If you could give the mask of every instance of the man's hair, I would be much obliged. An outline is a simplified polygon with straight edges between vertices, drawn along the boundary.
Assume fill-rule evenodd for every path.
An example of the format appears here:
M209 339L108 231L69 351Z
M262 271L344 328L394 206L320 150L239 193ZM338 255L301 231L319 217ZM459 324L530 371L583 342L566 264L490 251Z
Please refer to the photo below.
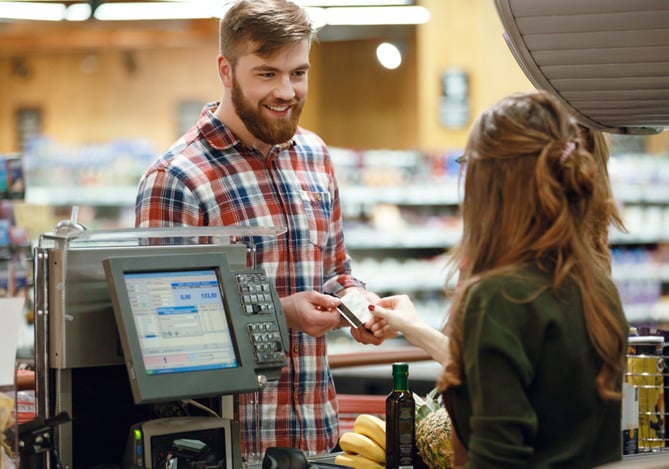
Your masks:
M284 47L305 40L312 41L316 35L310 19L306 11L292 1L286 0L239 0L230 8L220 22L219 37L219 46L220 52L233 67L240 56L253 53L265 57L269 57Z

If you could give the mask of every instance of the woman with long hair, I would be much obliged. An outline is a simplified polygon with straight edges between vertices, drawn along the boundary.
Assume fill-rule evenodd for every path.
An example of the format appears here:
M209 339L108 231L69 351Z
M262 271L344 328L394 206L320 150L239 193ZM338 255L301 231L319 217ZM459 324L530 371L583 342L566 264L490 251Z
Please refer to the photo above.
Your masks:
M562 104L547 91L535 91L507 96L480 115L471 129L464 157L463 237L450 254L451 275L459 274L459 286L455 291L445 332L448 340L440 342L449 348L445 369L438 381L456 432L467 451L467 467L591 467L621 459L621 389L625 362L628 327L616 288L610 276L610 260L601 252L601 243L593 242L593 233L610 192L601 187L598 163L583 143L579 129ZM412 303L404 296L381 300L372 313L393 323L393 317L416 315Z

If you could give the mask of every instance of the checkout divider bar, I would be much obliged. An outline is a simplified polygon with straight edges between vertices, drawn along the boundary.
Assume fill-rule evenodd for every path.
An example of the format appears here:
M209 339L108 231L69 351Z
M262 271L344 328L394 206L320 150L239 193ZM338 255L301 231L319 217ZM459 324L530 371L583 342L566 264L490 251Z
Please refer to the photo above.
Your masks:
M410 362L431 361L434 359L426 352L418 347L408 346L406 347L394 347L391 349L384 349L370 350L363 353L358 352L352 353L344 353L332 354L328 356L329 365L333 369L351 367L358 367L385 364L391 364L395 362Z

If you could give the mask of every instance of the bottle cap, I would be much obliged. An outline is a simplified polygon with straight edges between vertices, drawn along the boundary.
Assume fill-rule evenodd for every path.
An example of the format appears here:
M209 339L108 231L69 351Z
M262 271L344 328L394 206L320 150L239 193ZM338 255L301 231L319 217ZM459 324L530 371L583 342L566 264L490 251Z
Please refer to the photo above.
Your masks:
M400 363L393 363L393 373L403 373L408 374L408 363L402 362L398 362Z

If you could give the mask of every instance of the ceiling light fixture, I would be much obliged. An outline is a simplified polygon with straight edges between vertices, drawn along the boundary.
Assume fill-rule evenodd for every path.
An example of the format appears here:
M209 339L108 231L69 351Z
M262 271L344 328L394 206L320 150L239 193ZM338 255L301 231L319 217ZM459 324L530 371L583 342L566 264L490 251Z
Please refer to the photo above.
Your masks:
M67 7L64 19L68 21L85 21L89 19L91 15L91 7L90 3L76 3Z
M381 65L385 68L391 70L397 69L401 65L402 61L402 55L400 50L395 44L384 42L377 46L376 53L377 58Z
M190 2L123 2L103 3L98 6L93 13L95 18L102 21L148 20L192 19L210 18L214 16L208 3L192 1Z
M334 7L325 9L327 17L326 20L328 25L400 25L423 24L430 20L430 12L425 7L419 6L387 6L383 7Z
M0 18L4 19L23 20L52 21L61 21L64 17L66 8L64 4L60 3L19 2L12 2L6 1L0 3Z
M46 2L0 1L0 19L19 19L45 21L83 21L88 19L92 13L97 20L106 21L199 19L206 18L221 18L230 7L231 3L218 0L175 0L177 1L129 2L103 2L92 11L90 3L86 2L75 3L66 7L65 3ZM301 2L312 18L317 29L326 25L400 25L423 24L430 19L430 12L422 6L408 5L413 0L342 0L338 2L319 0L302 0ZM318 7L314 5L339 5L327 7ZM363 6L343 6L345 5L365 5Z
M298 4L303 6L318 7L337 7L358 6L356 7L365 6L388 6L411 5L415 2L412 0L293 0Z

